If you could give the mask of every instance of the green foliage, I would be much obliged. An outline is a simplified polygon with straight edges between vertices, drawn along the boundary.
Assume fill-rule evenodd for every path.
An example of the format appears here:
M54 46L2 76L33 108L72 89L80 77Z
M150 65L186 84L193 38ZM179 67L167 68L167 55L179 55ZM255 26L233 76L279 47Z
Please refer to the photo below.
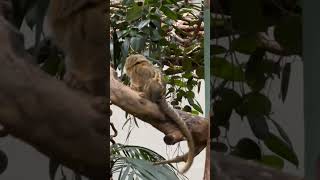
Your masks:
M202 22L202 14L200 5L196 5L191 3L185 4L183 0L170 0L158 1L146 0L144 3L132 1L124 1L119 5L115 6L111 5L111 34L112 38L111 45L111 63L122 72L123 66L128 55L138 53L143 54L152 62L160 67L163 71L169 89L167 95L173 97L173 102L176 102L176 108L184 109L195 114L203 113L202 108L194 97L193 91L196 87L200 88L200 83L204 78L203 47L203 37L179 28L176 21L184 21L189 27ZM190 104L186 107L180 107L179 104L185 99ZM188 39L188 42L181 42L177 37ZM188 18L184 17L188 13Z
M258 0L254 1L246 0L241 1L235 0L226 0L228 1L216 0L214 6L217 7L212 13L211 24L211 61L212 109L211 130L212 144L211 148L216 151L229 153L246 159L250 159L278 169L283 169L285 160L297 166L300 165L290 139L283 128L272 118L273 103L268 96L266 89L272 87L271 82L276 78L281 81L280 94L280 98L284 102L286 98L289 87L292 61L291 62L292 55L301 56L302 50L302 36L301 11L299 5L294 1L290 1L291 4L275 3L275 1L268 1ZM239 137L238 143L234 146L230 144L228 134L231 129L233 120L238 118L247 121L255 138ZM274 50L275 46L268 47L262 42L261 37L257 34L261 32L268 32L267 35L271 36L282 48ZM273 154L265 154L263 149L269 149ZM222 133L224 129L226 133ZM274 133L274 128L277 133ZM220 42L227 42L223 44Z
M112 169L112 174L119 174L119 179L124 179L128 180L139 179L145 180L164 179L172 180L181 179L187 179L183 175L178 174L177 170L171 165L163 165L155 166L151 163L161 160L164 160L164 158L158 154L151 150L143 147L136 146L132 146L117 144L111 145L111 156L110 154Z

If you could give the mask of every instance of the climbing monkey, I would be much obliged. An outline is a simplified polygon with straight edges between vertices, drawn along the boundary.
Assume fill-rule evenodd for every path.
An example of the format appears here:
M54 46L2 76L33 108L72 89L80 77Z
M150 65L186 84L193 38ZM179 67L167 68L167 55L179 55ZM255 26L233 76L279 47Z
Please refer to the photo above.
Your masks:
M186 161L186 165L181 171L182 174L189 170L193 162L193 159L195 155L195 147L192 135L185 123L174 109L169 106L165 98L165 94L166 88L161 71L152 64L142 55L131 55L126 59L125 66L125 71L130 79L130 87L134 90L138 91L141 97L145 98L153 102L158 104L160 108L170 119L174 121L182 133L186 138L188 142L189 151L188 153L170 160L162 161L154 163L157 165L160 164L164 164L177 162Z

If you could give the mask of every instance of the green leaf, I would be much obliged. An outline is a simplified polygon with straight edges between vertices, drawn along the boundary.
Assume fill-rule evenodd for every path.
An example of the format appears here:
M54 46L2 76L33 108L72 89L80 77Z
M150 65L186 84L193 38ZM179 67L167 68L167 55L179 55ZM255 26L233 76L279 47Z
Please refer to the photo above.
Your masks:
M256 36L240 36L239 38L235 39L231 42L231 49L240 53L247 54L251 54L255 52L258 46Z
M150 40L151 39L153 41L158 41L162 38L158 30L157 29L153 29L151 32Z
M230 108L236 108L241 102L241 97L235 90L227 88L222 88L218 90L214 93L215 96L219 96L221 99L225 104L225 106L229 107Z
M129 52L130 42L130 38L126 37L123 43L122 44L121 48L122 58L121 57L122 61L122 64L124 64L124 62L127 57Z
M123 0L122 3L123 5L128 6L133 4L134 2L134 0Z
M213 58L210 65L211 67L211 75L221 78L225 80L232 81L242 81L245 79L245 75L241 68L227 61L226 59L218 57L213 57Z
M176 175L175 172L177 171L173 166L168 164L155 166L149 161L155 161L164 160L164 158L156 153L149 149L137 146L129 146L118 144L111 146L111 155L110 157L112 162L114 162L112 169L112 174L119 172L119 179L127 179L130 174L134 174L136 177L140 177L142 179L146 179L150 180L157 179L185 179L180 175Z
M299 162L297 157L295 153L288 144L283 141L278 137L275 135L271 133L270 132L270 136L268 138L264 140L264 144L273 152L287 160L298 167L299 166Z
M127 14L126 19L129 23L130 22L134 21L140 18L143 14L143 7L141 6L134 5L133 7L129 8Z
M188 101L191 106L197 111L203 114L203 111L198 101L196 100L195 99L196 103L195 103L193 98L187 98Z
M252 140L248 138L242 138L237 144L234 150L234 151L231 152L232 155L236 155L237 156L245 159L256 160L260 160L262 155L261 152L261 150L257 143Z
M283 159L279 158L278 156L272 155L265 155L261 157L260 163L261 163L270 167L272 167L279 170L282 170L284 166L284 162Z
M140 30L146 26L150 23L150 20L148 19L146 20L142 20L138 25L138 29Z
M171 19L173 20L177 20L178 19L178 15L168 7L166 5L162 5L160 8L160 9L164 14L165 15Z
M264 62L263 58L265 54L265 51L260 49L256 49L256 51L250 56L249 60L246 64L245 75L246 81L251 90L256 92L260 91L264 88L267 78L267 74L268 73L264 72L265 67L264 66Z
M270 119L273 124L274 124L280 135L288 144L293 150L292 143L289 137L284 130L275 120L271 119Z
M182 110L186 112L192 112L192 108L190 106L186 105L187 106L184 106Z
M196 72L197 78L202 79L204 79L204 66L199 66L196 70Z
M187 91L185 95L187 98L193 98L191 99L195 98L195 95L193 91Z
M146 40L144 37L136 36L138 37L132 37L130 40L130 44L132 48L135 52L139 52L143 50L145 48L145 44Z
M288 17L283 19L282 22L275 27L274 34L276 41L278 41L289 53L301 55L302 53L302 27L301 16L290 16Z
M227 130L229 127L229 122L232 112L232 108L227 102L222 100L218 100L214 101L213 106L214 121L215 125L225 127Z
M182 67L184 71L189 71L193 68L192 63L192 61L185 59L183 60L182 61Z
M291 63L286 63L282 72L281 89L281 93L282 101L284 102L286 98L288 90L289 83L291 70Z
M269 135L269 129L268 125L264 116L260 114L250 114L250 112L247 116L248 121L254 135L259 139L266 139Z
M250 114L256 114L269 115L271 111L271 106L272 106L271 102L268 97L258 92L252 92L243 96L242 101L242 103L236 108L236 112L242 116Z
M8 165L8 158L5 152L1 150L0 151L0 174L1 174L7 169Z

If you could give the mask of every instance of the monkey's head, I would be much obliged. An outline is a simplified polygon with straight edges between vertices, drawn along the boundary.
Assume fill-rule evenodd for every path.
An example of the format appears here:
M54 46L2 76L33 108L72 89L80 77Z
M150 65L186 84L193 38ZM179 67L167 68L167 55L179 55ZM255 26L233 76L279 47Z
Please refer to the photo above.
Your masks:
M131 56L127 57L124 67L125 73L129 76L130 76L130 72L132 72L132 69L138 65L139 64L143 64L143 63L147 64L151 64L150 63L146 57L142 55L138 54L133 54L135 55L129 55Z

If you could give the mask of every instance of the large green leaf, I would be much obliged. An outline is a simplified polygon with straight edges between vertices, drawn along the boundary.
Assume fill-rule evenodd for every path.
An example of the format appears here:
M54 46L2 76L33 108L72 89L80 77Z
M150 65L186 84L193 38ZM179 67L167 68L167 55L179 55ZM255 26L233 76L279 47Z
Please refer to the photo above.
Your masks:
M170 8L165 5L161 6L160 10L168 17L173 20L177 20L178 18L178 17L177 13L171 10Z
M139 52L143 50L145 48L145 44L146 40L145 37L141 36L135 36L137 37L132 37L130 40L130 44L132 48L135 52Z
M7 169L8 165L8 158L5 152L1 150L0 151L0 174L1 174Z
M260 93L256 92L252 92L243 96L242 100L242 104L241 104L237 107L236 112L240 115L244 116L249 114L259 114L264 115L266 116L270 114L271 110L271 106L272 106L271 102L268 97Z
M155 166L151 163L153 162L165 159L158 154L151 150L143 147L135 146L129 146L118 144L111 146L111 161L113 162L112 173L119 173L119 179L127 179L134 176L133 175L145 180L163 179L174 180L181 179L185 179L185 176L174 174L177 170L171 165L165 164L167 165L159 165Z
M270 167L272 167L276 169L280 169L279 170L283 169L284 165L284 161L280 157L273 155L263 155L260 161L259 162Z
M214 123L217 126L221 126L227 128L225 129L229 129L229 120L231 116L232 112L232 107L230 107L229 103L225 101L221 100L216 100L213 105L213 111L215 116Z
M282 127L274 120L272 119L270 119L273 124L274 124L280 135L288 144L291 148L293 148L292 145L292 143L289 137Z
M264 140L264 144L273 152L297 166L299 166L299 162L297 156L291 147L274 134L270 133L269 137Z
M248 121L254 135L259 139L266 139L269 135L269 128L265 118L264 115L260 114L250 114L250 112L247 116Z
M134 6L129 8L127 14L126 19L129 23L130 22L134 21L140 18L143 14L143 7L141 6L136 5Z
M291 63L286 63L282 72L281 87L281 93L282 101L284 102L286 98L288 90L289 83L291 70Z
M235 90L227 88L223 88L216 90L214 94L215 97L218 96L222 99L221 100L226 104L224 105L230 108L236 108L241 102L241 97Z
M224 58L216 57L214 56L211 61L211 65L210 63L211 69L211 75L221 78L225 80L234 81L243 81L245 76L244 73L240 67L233 64L228 61Z
M265 51L260 49L256 49L256 51L250 56L249 60L246 65L245 74L246 81L248 85L251 89L253 91L261 91L264 87L267 79L267 75L264 71L263 62L264 62L263 58L265 54Z
M252 92L247 94L242 97L242 102L236 109L236 111L239 115L244 116L248 115L249 113L254 114L261 114L267 116L270 114L271 110L271 102L268 97L258 92Z
M252 140L248 138L242 138L237 144L235 148L231 153L232 155L236 155L237 156L245 159L256 160L260 160L262 155L261 154L261 150L258 144Z
M251 54L256 50L258 46L256 36L250 35L252 36L241 36L237 38L232 40L231 45L231 49L235 51L237 51L244 54Z

